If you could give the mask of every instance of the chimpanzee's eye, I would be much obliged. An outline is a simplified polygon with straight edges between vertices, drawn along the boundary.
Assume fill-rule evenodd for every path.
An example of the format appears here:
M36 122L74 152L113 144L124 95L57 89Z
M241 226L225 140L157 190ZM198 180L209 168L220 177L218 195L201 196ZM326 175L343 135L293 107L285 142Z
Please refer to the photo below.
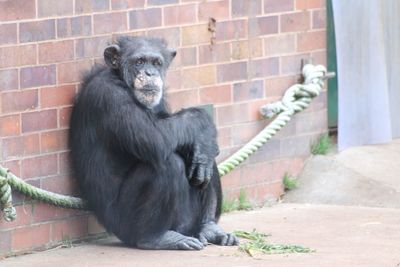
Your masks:
M160 59L155 59L154 61L153 59L153 64L154 66L158 66L161 67L163 63L162 62Z
M144 58L141 57L139 58L135 61L135 63L137 66L140 65L144 64L145 61Z

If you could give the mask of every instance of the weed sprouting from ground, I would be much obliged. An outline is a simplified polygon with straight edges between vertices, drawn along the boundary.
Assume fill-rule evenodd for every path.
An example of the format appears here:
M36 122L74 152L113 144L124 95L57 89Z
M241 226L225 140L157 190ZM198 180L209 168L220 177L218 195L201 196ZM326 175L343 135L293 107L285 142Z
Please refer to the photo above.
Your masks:
M287 173L284 174L283 180L284 190L287 191L297 188L298 183L295 177L291 176Z
M314 155L324 155L328 153L331 149L333 146L332 140L331 139L328 134L322 134L318 140L318 141L314 143L311 147L311 153Z
M299 245L285 244L274 244L267 241L266 239L269 235L262 233L253 230L252 232L240 231L234 231L234 233L237 237L242 238L249 241L239 244L239 249L244 252L245 252L251 256L262 253L263 254L276 254L299 253L310 253L315 252L315 250L305 247Z
M238 198L232 199L223 199L222 208L222 212L225 213L237 210L249 210L253 209L253 205L248 201L246 193L243 189L241 189Z

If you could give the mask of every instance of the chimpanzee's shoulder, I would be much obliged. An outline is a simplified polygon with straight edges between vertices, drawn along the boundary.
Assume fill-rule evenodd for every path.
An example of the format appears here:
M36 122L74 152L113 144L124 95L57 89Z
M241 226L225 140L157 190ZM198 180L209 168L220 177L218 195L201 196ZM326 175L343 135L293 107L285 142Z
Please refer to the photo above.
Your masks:
M116 71L106 66L102 65L95 65L90 70L83 74L83 77L81 85L81 90L95 90L98 92L109 89L119 87L126 87Z

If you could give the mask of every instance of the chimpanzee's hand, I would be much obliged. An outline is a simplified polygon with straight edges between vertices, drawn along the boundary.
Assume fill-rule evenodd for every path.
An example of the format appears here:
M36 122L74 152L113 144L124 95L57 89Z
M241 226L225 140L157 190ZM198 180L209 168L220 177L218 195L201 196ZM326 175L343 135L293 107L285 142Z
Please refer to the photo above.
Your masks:
M215 157L219 154L219 149L216 141L214 137L209 137L208 140L202 136L199 141L194 144L192 160L188 175L190 184L193 186L199 187L202 189L206 188L213 174L213 166L215 161Z

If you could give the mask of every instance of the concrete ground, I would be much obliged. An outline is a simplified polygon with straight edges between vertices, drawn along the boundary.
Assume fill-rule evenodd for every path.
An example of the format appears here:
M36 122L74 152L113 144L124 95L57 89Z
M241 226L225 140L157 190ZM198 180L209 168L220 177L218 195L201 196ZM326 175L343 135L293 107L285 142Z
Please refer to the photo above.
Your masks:
M314 157L308 161L299 181L300 187L287 194L284 200L291 203L283 203L271 207L245 212L235 212L223 216L221 224L227 231L240 230L252 231L253 229L272 235L267 239L275 243L302 245L317 250L313 253L301 254L259 255L252 257L234 247L207 246L203 251L148 251L126 248L117 240L112 238L94 243L81 245L71 248L59 249L6 259L0 262L0 267L43 267L140 266L191 266L189 267L214 265L219 267L230 266L331 266L400 266L400 199L399 195L400 185L400 141L396 140L389 145L371 146L350 149L340 153L327 156Z
M325 156L316 156L309 159L298 179L298 189L289 192L284 198L284 202L299 203L330 204L341 205L396 208L400 208L400 139L397 139L388 144L374 145L350 148L339 153L335 153Z

